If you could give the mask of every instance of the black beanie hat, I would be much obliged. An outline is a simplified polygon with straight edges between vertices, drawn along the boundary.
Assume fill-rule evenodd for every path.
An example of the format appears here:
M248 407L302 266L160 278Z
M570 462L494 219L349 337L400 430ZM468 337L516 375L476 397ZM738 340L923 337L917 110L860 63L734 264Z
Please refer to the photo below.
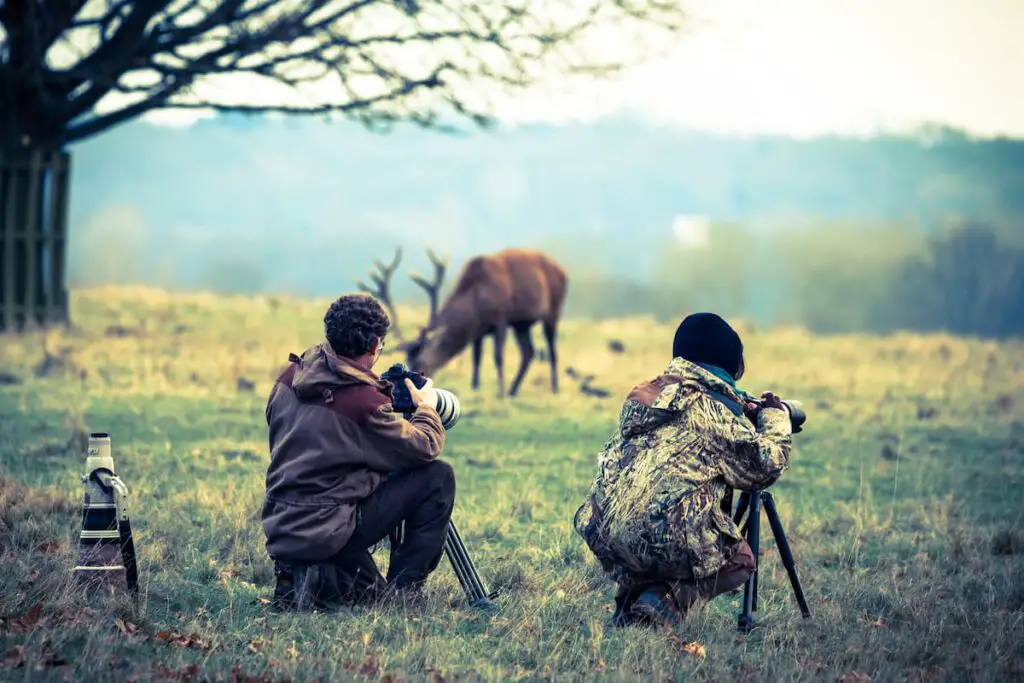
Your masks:
M688 316L682 321L676 331L673 343L673 357L681 357L693 363L704 363L719 366L734 377L739 373L743 351L743 346L739 336L724 319L714 313L696 313Z

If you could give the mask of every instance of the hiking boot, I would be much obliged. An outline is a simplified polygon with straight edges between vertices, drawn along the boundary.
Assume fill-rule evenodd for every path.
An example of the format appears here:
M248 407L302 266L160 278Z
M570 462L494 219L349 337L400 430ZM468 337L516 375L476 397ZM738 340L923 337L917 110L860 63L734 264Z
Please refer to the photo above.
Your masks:
M675 628L682 624L683 616L665 592L652 588L648 588L632 603L631 613L648 624L665 628Z
M634 625L637 621L637 616L628 609L624 609L622 605L617 605L614 614L612 615L611 622L612 627L617 628L624 628Z
M397 604L409 607L419 606L426 601L423 585L419 583L405 584L398 584L392 583L385 586L381 589L377 590L373 601L379 604Z
M282 564L275 562L274 567L274 572L276 583L269 607L271 611L278 612L284 612L295 611L297 607L294 580L294 575Z

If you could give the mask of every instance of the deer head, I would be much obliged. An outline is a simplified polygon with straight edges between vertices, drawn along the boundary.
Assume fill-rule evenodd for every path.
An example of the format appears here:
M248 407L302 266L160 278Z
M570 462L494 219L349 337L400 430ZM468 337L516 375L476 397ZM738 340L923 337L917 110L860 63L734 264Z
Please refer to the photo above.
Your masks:
M416 339L400 344L398 348L406 353L406 364L410 369L419 370L422 362L423 352L432 338L441 331L437 324L439 292L446 273L448 262L448 254L441 258L432 249L428 248L427 254L434 268L434 276L430 281L414 272L409 273L410 277L416 284L427 292L430 304L430 312L427 325L421 328Z

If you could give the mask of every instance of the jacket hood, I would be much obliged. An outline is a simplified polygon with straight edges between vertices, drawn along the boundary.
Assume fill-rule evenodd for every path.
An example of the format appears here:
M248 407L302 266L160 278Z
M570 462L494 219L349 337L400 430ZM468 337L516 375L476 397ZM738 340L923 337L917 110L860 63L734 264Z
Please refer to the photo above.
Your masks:
M709 371L681 357L675 357L668 365L664 372L655 378L634 387L628 395L620 417L620 433L627 438L651 431L673 419L680 410L684 399L698 392L709 393L716 392L738 401L743 400L736 389Z
M385 391L390 390L390 383L379 378L371 369L356 363L351 359L336 355L325 341L305 350L300 356L291 355L289 359L297 365L292 387L298 397L305 398L320 395L325 397L342 388L355 385L369 385Z

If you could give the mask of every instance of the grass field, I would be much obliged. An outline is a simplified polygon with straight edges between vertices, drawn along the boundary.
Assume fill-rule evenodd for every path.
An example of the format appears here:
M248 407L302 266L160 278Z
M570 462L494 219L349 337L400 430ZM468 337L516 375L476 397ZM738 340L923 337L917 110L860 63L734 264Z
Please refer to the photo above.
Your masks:
M450 434L446 454L459 476L456 521L488 587L501 590L499 611L488 614L468 609L447 561L430 580L430 608L411 612L400 606L311 615L271 615L263 603L273 587L258 517L267 457L264 405L271 382L289 355L319 340L326 301L172 295L142 289L75 291L71 332L0 337L0 680L453 680L1024 681L1024 346L939 336L815 337L799 329L743 330L749 363L744 388L804 399L810 421L796 438L791 469L774 489L814 617L801 619L768 528L763 534L760 616L766 626L744 637L734 629L741 598L723 595L676 634L608 627L612 588L571 530L571 518L590 484L597 452L614 426L621 398L631 385L662 370L674 326L645 319L565 322L560 334L562 365L595 375L594 385L611 391L610 399L585 395L563 371L561 394L549 394L547 365L534 365L519 399L497 400L488 344L480 392L470 392L468 354L437 375L436 382L461 394L465 417ZM125 598L87 600L68 584L80 522L84 433L110 431L117 465L129 488L145 599L136 611ZM513 345L505 363L510 377L519 359ZM624 354L608 349L612 338L624 343ZM420 311L403 311L405 327Z

